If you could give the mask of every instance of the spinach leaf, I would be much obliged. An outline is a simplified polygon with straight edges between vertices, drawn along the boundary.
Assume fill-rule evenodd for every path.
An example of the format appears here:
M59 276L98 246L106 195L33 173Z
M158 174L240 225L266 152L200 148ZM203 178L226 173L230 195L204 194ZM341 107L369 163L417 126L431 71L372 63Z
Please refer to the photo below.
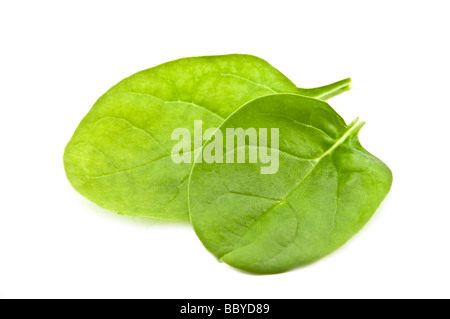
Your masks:
M189 163L175 164L171 157L172 148L178 142L170 139L174 128L187 128L192 134L194 120L203 120L204 128L217 127L236 109L254 98L276 92L290 92L325 99L350 89L350 78L318 89L301 89L265 61L252 56L242 55L230 55L181 59L140 72L120 82L101 97L80 124L65 150L64 161L67 177L77 191L101 207L123 214L177 220L188 220L187 193L187 183L191 167Z
M389 191L392 183L392 173L386 165L363 148L358 139L358 133L363 124L357 120L349 125L325 102L293 94L277 94L259 98L242 107L226 120L218 130L223 131L233 128L279 128L279 151L269 146L275 152L279 153L279 169L276 174L268 175L261 174L262 163L247 164L194 163L189 185L189 198L191 221L198 236L206 248L222 261L247 272L262 274L280 273L315 261L331 253L345 243L367 223ZM247 154L254 148L262 147L250 142L245 147ZM212 137L203 148L214 141Z

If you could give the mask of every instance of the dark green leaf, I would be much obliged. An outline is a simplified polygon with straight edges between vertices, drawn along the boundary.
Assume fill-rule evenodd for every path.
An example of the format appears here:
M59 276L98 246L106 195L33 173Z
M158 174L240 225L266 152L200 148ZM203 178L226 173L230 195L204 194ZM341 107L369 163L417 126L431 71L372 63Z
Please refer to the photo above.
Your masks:
M228 128L278 128L280 136L279 143L279 171L272 175L262 175L261 169L265 164L198 163L194 165L190 180L189 195L191 220L197 234L205 246L218 258L232 266L253 273L267 274L283 272L315 261L329 254L345 243L367 223L388 193L392 183L392 173L385 164L365 150L359 143L358 136L362 123L356 121L348 125L326 102L292 94L277 94L256 99L241 108L221 125L220 131L224 132ZM253 148L259 149L258 145L246 145L247 152Z

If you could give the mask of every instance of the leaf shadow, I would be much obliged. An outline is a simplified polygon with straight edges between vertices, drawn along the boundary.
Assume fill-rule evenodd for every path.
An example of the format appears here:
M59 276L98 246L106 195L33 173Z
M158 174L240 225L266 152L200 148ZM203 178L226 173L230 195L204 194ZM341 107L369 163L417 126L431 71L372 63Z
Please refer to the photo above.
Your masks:
M166 220L148 217L138 216L131 216L110 211L99 206L79 195L75 200L79 206L85 207L87 211L93 212L98 216L114 221L118 221L141 226L150 227L170 227L174 226L179 227L192 227L189 221L178 221Z

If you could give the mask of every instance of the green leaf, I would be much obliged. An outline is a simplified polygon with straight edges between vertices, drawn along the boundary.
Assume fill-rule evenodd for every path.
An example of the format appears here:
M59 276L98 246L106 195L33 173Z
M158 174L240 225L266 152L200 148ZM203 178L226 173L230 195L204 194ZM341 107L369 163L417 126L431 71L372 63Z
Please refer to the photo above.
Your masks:
M67 177L77 191L100 206L118 213L137 216L144 216L175 220L188 220L187 193L187 183L191 167L189 163L175 164L171 157L172 147L179 142L170 139L174 128L187 128L192 134L194 120L202 120L204 129L218 126L240 106L257 97L278 92L291 92L322 98L328 98L349 89L351 85L350 78L318 89L300 89L277 70L261 59L245 55L223 56L188 58L167 63L138 73L120 82L100 98L79 126L65 150L64 161Z
M344 244L367 223L388 193L392 183L392 173L385 164L365 150L359 143L358 133L363 123L356 121L349 125L325 102L293 94L276 94L257 99L242 107L226 120L219 129L223 132L228 128L279 128L279 168L277 174L261 175L261 168L267 164L238 164L198 163L194 165L189 184L189 196L191 221L198 236L206 248L221 260L232 266L248 272L262 274L280 273L315 261L329 254ZM250 144L245 147L248 153L259 145ZM212 142L212 138L205 146Z

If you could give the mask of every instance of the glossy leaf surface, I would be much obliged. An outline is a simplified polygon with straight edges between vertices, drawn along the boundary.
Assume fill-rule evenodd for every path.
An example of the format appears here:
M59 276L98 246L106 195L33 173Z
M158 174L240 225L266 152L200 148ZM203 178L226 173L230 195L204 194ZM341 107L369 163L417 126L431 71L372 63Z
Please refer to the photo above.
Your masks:
M191 167L190 163L175 164L171 157L172 148L177 142L170 139L175 128L187 128L193 134L194 120L202 120L204 129L218 126L236 109L254 98L276 92L292 92L325 99L350 89L350 80L344 80L328 86L311 90L298 88L277 70L261 59L245 55L223 56L188 58L167 63L138 73L120 82L100 98L78 127L65 152L64 161L67 177L77 191L100 206L118 213L139 216L145 216L176 220L188 220L187 195L187 182Z
M198 236L208 250L221 260L232 266L251 273L267 274L283 272L315 261L331 253L345 243L367 223L388 193L392 183L392 174L387 166L361 146L357 136L362 124L356 121L349 125L325 102L291 94L277 94L257 99L244 106L223 123L220 130L224 131L228 128L279 128L279 171L272 175L261 175L261 164L195 164L191 175L189 191L191 221ZM258 148L258 145L247 145L245 149Z

